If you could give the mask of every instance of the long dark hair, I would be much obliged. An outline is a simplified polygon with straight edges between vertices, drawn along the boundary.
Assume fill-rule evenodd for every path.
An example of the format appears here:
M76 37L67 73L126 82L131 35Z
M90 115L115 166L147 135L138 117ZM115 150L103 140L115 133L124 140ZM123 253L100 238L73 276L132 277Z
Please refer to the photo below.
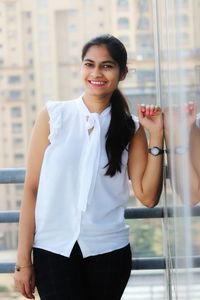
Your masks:
M122 153L127 147L135 131L135 125L132 119L129 108L127 102L125 98L118 88L113 92L110 100L111 106L111 119L109 127L106 136L106 150L108 158L108 164L106 165L107 169L105 175L114 176L117 172L121 172L122 160ZM117 63L119 67L120 71L120 76L126 75L127 69L127 53L125 48L121 41L111 35L107 34L96 37L87 42L84 46L82 50L82 61L90 47L95 46L100 46L102 45L106 47L110 55Z

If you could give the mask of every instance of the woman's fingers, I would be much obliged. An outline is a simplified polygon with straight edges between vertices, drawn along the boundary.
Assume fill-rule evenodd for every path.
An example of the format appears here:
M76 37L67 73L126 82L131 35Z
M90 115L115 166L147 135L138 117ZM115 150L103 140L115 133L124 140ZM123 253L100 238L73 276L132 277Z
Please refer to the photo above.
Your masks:
M35 285L35 278L34 273L29 271L30 272L21 271L20 272L16 272L14 276L15 282L15 286L18 292L19 292L26 298L31 299L35 299L34 294L33 296ZM21 274L18 274L19 273Z
M35 299L35 298L32 292L32 287L30 282L26 282L24 286L25 292L27 296L28 299Z
M152 105L148 105L143 104L139 105L138 113L141 115L142 113L143 117L148 116L154 116L161 112L161 110L159 106L151 104Z
M17 282L15 286L18 292L22 294L25 298L28 298L28 295L27 295L24 283L20 282Z
M35 275L33 275L31 281L31 290L33 294L35 291Z

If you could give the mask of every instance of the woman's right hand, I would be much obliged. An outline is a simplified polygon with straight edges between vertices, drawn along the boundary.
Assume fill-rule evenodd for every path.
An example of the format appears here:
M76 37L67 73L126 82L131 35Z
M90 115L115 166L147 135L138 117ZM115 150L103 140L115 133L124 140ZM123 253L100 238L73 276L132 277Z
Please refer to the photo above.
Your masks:
M139 121L142 126L149 131L150 134L154 132L156 136L160 131L162 134L163 130L163 116L162 111L160 107L156 105L150 105L140 104L142 105L138 105L138 113Z
M35 299L35 296L33 295L35 290L35 275L33 266L31 266L29 267L23 268L19 271L16 270L14 274L14 276L15 286L18 292L19 292L25 297L29 299Z

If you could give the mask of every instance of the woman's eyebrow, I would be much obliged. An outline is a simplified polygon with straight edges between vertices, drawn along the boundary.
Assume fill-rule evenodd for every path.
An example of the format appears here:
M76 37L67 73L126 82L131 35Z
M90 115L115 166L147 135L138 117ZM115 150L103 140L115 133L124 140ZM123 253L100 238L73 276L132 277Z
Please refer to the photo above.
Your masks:
M103 64L108 63L115 65L117 63L114 61L109 60L105 61L102 61L102 63L105 63Z
M104 61L100 62L103 64L108 63L115 65L116 65L115 61L109 60ZM85 61L93 63L94 63L96 62L88 58L86 58L82 61L86 62Z

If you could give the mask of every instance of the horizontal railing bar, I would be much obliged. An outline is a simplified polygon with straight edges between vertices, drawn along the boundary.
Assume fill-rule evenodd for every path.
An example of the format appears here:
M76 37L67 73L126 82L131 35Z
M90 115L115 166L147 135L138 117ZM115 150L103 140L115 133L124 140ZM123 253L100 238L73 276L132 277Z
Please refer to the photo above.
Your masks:
M0 223L18 223L19 221L19 211L0 211Z
M128 219L138 219L155 218L163 218L163 207L156 207L154 208L127 208L125 211L125 218Z
M132 270L157 270L166 269L165 257L154 257L152 258L132 258ZM7 262L9 263L0 263L0 273L13 273L14 271L15 264L11 262ZM182 257L175 259L176 258L171 258L172 265L173 269L176 265L176 268L180 269L184 269L186 266L184 257ZM197 257L191 257L191 260L193 264L192 267L195 268L200 268L200 256L195 256Z
M184 211L184 207L180 207L182 206L178 207L170 207L164 208L164 207L144 208L127 208L125 211L125 218L128 219L137 219L156 218L164 218L164 216L171 217L180 217L185 216ZM200 216L200 206L194 206L196 207L191 207L191 211L190 212L192 217Z
M7 168L3 169L0 169L0 184L13 184L22 183L24 182L25 174L25 168Z
M145 270L160 269L164 269L166 268L165 259L164 257L160 257L156 258L138 258L132 259L132 270Z
M153 208L127 208L125 211L125 218L128 219L142 219L163 218L164 216L164 208L162 207L157 207ZM19 211L1 211L0 214L0 223L17 223L19 220ZM183 207L171 208L173 207L168 207L167 209L168 217L172 217L177 216L179 217L184 216L184 209ZM200 206L196 206L191 208L191 216L193 217L200 216Z
M22 183L24 182L26 169L24 168L0 168L0 184L11 184Z

